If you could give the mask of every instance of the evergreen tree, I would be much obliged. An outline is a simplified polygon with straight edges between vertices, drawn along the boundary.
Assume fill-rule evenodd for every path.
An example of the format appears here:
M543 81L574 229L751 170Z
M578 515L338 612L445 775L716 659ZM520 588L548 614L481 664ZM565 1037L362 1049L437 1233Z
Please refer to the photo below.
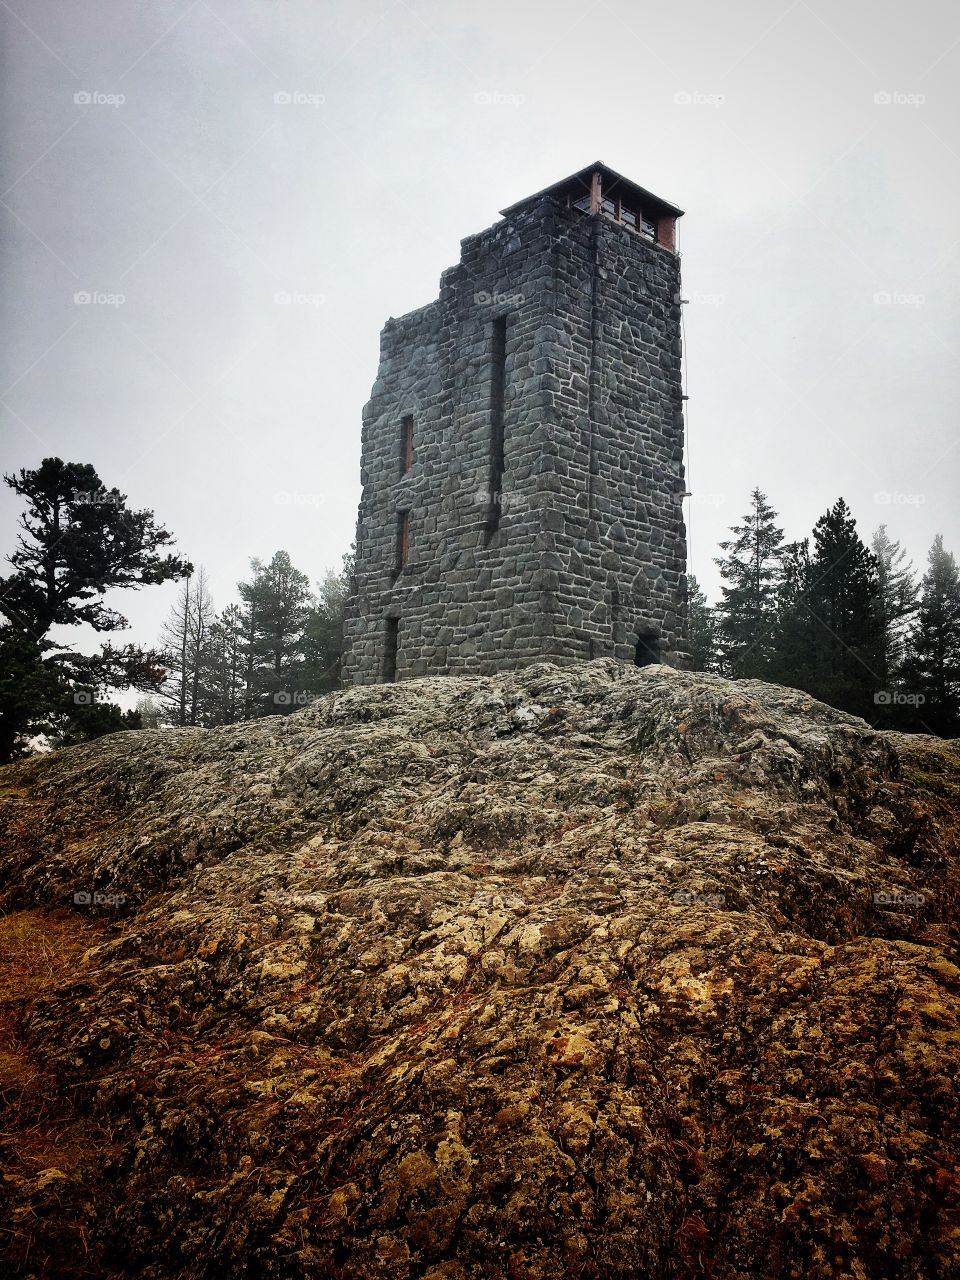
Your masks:
M808 597L812 574L809 538L786 545L784 550L781 580L778 588L772 650L769 667L769 678L779 683L806 690L812 688L816 663L814 621Z
M695 576L688 575L688 635L691 669L695 671L715 671L717 667L715 624L713 611Z
M911 617L916 613L918 589L912 566L899 542L890 538L885 525L881 524L873 536L871 549L876 561L878 584L876 607L881 629L881 646L879 671L884 688L893 689L905 653L905 643Z
M886 694L882 669L883 631L877 608L879 578L876 559L858 536L855 522L842 498L816 522L806 598L810 614L813 672L806 691L837 707L871 719L877 714L878 700Z
M32 737L44 733L57 742L82 740L134 722L117 709L107 710L106 696L112 688L156 689L163 680L162 655L136 646L104 644L96 655L79 655L48 636L52 626L87 624L100 633L126 628L124 616L106 606L102 598L108 590L156 584L190 573L191 565L168 551L173 536L156 524L152 511L129 509L126 497L116 489L107 490L92 466L47 457L39 468L5 476L5 483L27 502L16 549L9 559L14 572L0 581L0 653L5 663L0 683L0 763L24 752Z
M163 583L191 571L188 563L170 554L159 554L172 540L172 535L157 525L152 511L128 509L125 496L116 489L106 490L93 466L46 458L38 469L4 476L5 483L29 503L27 512L21 516L17 550L9 558L16 574L4 582L5 594L14 593L18 611L29 619L34 635L43 636L54 623L73 625L86 622L99 632L126 628L127 620L104 604L101 597L107 590Z
M766 675L773 652L773 633L777 612L777 593L784 551L783 532L776 524L777 515L760 489L756 487L751 494L751 505L740 524L730 528L734 537L719 545L726 555L715 560L723 579L721 602L717 610L717 638L722 668L726 674L737 677Z
M242 720L254 718L261 713L257 695L257 660L256 639L259 616L258 611L259 595L255 583L263 562L253 558L250 565L254 576L252 582L238 584L241 636L241 650L243 665Z
M908 655L903 664L905 689L910 696L924 700L916 706L914 727L949 737L960 736L960 573L954 556L944 549L941 535L937 535L929 552L928 567L921 584L919 610L909 638Z
M26 626L18 622L4 621L0 628L0 763L5 763L28 752L30 738L49 728L52 715L65 704L71 690L54 663L46 655L52 646L35 637Z
M216 725L235 723L243 718L244 707L246 658L244 647L244 623L241 609L235 604L229 606L211 625L205 651L203 719L203 724Z
M136 730L143 728L142 718L139 710L122 710L117 704L93 700L78 706L66 700L59 711L52 712L45 727L46 734L52 747L63 748L76 745L113 732Z
M304 633L304 686L316 695L339 687L344 637L344 615L354 564L354 553L352 549L344 557L339 573L329 570L320 584L318 601L307 616Z
M258 560L251 561L252 580L239 584L247 632L246 641L247 672L245 698L247 716L290 712L302 705L307 692L303 683L304 629L312 601L309 578L293 566L286 551L277 551L267 565Z

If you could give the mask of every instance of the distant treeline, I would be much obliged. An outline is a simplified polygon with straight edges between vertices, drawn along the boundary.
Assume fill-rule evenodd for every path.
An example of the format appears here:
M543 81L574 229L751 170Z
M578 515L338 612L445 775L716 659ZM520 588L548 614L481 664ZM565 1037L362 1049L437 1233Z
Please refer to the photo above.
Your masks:
M184 581L159 641L169 675L155 700L142 701L139 708L145 724L219 726L265 715L292 712L339 685L343 635L343 614L352 566L352 554L345 556L340 572L327 572L314 596L308 576L295 568L286 552L281 550L267 563L252 559L250 577L237 585L239 600L216 614L203 568Z
M855 521L842 498L820 518L808 538L788 544L764 492L752 491L749 509L720 547L721 599L712 608L693 577L689 581L691 655L694 668L740 678L757 678L796 687L877 725L952 737L960 734L960 575L956 561L938 535L931 546L926 573L919 579L900 545L881 524L868 547L858 535Z
M26 504L9 574L0 579L0 764L44 745L67 746L116 730L165 725L212 726L296 710L339 684L344 610L353 556L347 555L339 572L328 571L314 593L309 578L280 550L266 563L253 559L249 577L238 585L236 601L216 612L204 571L172 552L173 537L148 510L132 510L118 489L106 489L92 465L46 458L38 468L3 477ZM806 540L786 544L776 513L758 488L744 517L720 546L721 599L713 608L690 579L690 637L694 668L795 686L877 725L960 736L960 578L954 557L935 538L922 580L882 525L866 547L843 499L821 517ZM126 618L105 603L107 593L179 580L179 595L156 648L105 642L94 655L79 654L60 638L63 628L84 624L103 634L127 628ZM123 711L109 696L120 689L144 693L136 711Z

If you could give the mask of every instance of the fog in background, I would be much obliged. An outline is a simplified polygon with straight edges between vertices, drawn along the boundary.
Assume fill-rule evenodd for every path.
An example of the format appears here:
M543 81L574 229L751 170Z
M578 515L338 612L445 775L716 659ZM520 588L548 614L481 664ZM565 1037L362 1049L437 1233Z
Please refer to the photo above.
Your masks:
M2 202L2 469L36 466L48 454L88 463L175 533L182 553L208 568L216 606L229 604L251 558L284 548L313 580L338 563L353 537L359 489L360 413L375 376L382 322L435 298L440 272L459 261L459 240L495 222L497 210L598 159L681 207L689 439L691 568L716 598L715 547L759 483L795 539L842 493L866 537L884 520L921 569L935 532L958 554L958 270L960 9L949 3L681 3L364 0L2 0L4 116ZM111 597L134 626L116 638L153 644L178 588L170 584ZM12 551L19 500L6 487L0 500L0 552Z

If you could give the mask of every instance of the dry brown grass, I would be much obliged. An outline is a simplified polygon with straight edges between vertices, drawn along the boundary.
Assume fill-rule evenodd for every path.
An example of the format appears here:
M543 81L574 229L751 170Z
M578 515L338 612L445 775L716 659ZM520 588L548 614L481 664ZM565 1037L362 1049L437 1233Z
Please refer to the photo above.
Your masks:
M86 1117L78 1114L51 1074L23 1040L19 1030L22 1017L36 999L54 990L68 975L75 976L85 950L99 941L103 928L66 909L32 909L0 916L0 1189L0 1202L4 1210L0 1224L0 1254L13 1274L41 1278L109 1275L95 1257L95 1198L88 1193L103 1159L105 1134ZM50 1199L63 1210L52 1215L57 1227L51 1231ZM36 1212L42 1203L46 1211L41 1219Z

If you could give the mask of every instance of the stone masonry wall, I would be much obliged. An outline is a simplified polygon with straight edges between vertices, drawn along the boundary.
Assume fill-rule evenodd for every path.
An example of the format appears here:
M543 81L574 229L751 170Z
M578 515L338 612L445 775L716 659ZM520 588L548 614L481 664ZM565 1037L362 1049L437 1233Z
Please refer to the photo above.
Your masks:
M439 301L384 325L379 374L364 412L356 577L347 612L344 678L362 684L382 679L388 617L400 620L396 678L446 672L486 674L547 658L561 661L609 655L631 660L641 632L658 635L664 660L682 665L685 655L685 539L679 495L684 489L678 258L603 217L589 217L546 198L462 243L461 263L442 275ZM494 320L506 316L503 477L499 492L490 493ZM408 414L414 421L414 466L401 477L401 423ZM398 512L410 512L409 560L398 573ZM499 513L499 528L489 532L491 503Z

